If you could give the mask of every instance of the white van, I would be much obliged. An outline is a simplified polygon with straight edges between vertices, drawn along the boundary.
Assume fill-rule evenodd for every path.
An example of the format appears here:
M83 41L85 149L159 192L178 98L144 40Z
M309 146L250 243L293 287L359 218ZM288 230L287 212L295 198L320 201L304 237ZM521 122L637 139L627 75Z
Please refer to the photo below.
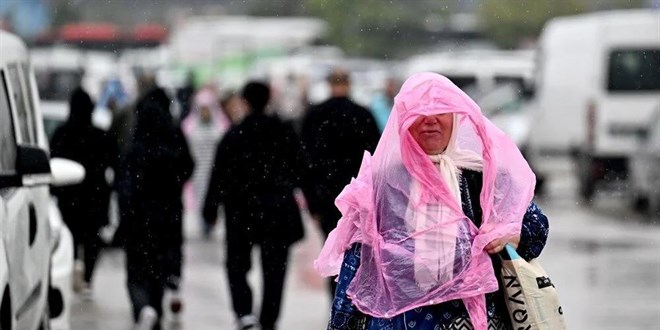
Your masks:
M538 155L545 152L572 152L578 156L578 162L581 196L587 200L591 199L598 183L604 180L612 182L627 178L628 172L628 158L639 146L639 136L644 130L645 122L650 119L653 110L660 102L660 10L643 10L611 11L557 18L546 24L539 41L536 89L536 98L532 118L534 133L530 138L531 154Z
M62 248L61 234L51 227L52 205L48 184L57 185L80 182L84 176L84 170L79 164L64 160L49 159L47 141L40 113L35 78L28 60L28 53L24 43L14 35L0 30L0 329L50 329L49 295L55 291L51 286L52 257Z

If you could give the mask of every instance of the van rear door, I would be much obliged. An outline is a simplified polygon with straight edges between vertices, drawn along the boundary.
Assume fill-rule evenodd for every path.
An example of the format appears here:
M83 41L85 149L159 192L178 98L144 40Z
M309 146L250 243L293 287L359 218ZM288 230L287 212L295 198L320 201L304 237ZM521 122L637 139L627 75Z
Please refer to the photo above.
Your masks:
M598 155L628 155L640 148L639 144L654 110L660 103L660 47L618 47L608 50L604 83L604 96L594 104L597 124L594 149Z

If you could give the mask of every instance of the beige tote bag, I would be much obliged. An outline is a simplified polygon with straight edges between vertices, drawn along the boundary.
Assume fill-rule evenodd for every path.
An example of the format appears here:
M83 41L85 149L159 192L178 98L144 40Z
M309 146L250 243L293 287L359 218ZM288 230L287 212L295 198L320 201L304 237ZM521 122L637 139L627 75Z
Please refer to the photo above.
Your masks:
M511 245L507 244L500 254L502 265L500 276L502 281L504 297L514 330L562 330L567 329L564 319L562 310L555 287L546 273L535 258L528 262L519 256L516 251Z

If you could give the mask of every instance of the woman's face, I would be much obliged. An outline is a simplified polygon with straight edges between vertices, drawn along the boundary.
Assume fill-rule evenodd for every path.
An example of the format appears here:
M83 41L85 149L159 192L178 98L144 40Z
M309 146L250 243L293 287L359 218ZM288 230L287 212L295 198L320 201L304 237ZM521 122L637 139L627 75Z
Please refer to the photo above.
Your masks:
M445 114L426 116L421 116L415 120L409 129L409 131L415 140L426 154L433 155L442 153L447 148L453 129L453 113L445 113Z

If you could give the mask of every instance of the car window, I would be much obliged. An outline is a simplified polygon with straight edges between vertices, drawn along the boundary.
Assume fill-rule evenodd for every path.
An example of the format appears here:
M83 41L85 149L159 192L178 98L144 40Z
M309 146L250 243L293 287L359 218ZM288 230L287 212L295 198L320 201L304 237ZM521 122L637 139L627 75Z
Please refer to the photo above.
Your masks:
M524 86L525 83L523 78L521 77L515 76L497 75L494 77L495 83L496 85L500 85L511 84L515 86L519 89L522 90Z
M16 108L16 112L18 119L19 144L34 144L35 140L32 130L30 111L29 105L26 101L23 85L22 85L19 73L19 68L17 64L10 64L7 69L7 75L8 81L11 86L13 100Z
M614 92L637 91L656 91L660 90L660 49L619 49L611 52L609 60L608 83L608 90Z
M35 112L36 108L33 97L33 86L30 77L31 77L29 64L25 63L21 64L24 90L25 93L23 94L26 99L26 103L28 106L30 117L30 124L31 132L33 139L33 143L36 144L37 134L37 125Z
M11 112L10 110L9 95L5 81L5 75L4 71L0 71L0 175L7 174L15 174L16 145Z
M42 100L63 101L68 101L70 95L74 86L79 86L82 79L82 72L74 70L60 70L56 69L44 70L43 69L35 72L40 96Z
M457 87L462 88L466 87L470 85L475 85L477 82L477 78L473 76L456 76L446 75L446 77L452 81Z
M518 85L513 83L507 83L509 84L504 84L490 91L476 100L484 114L488 116L493 116L506 113L515 113L521 109L522 101L521 92Z
M65 120L46 118L44 116L43 121L44 127L46 135L49 141L52 139L56 130L65 123Z

